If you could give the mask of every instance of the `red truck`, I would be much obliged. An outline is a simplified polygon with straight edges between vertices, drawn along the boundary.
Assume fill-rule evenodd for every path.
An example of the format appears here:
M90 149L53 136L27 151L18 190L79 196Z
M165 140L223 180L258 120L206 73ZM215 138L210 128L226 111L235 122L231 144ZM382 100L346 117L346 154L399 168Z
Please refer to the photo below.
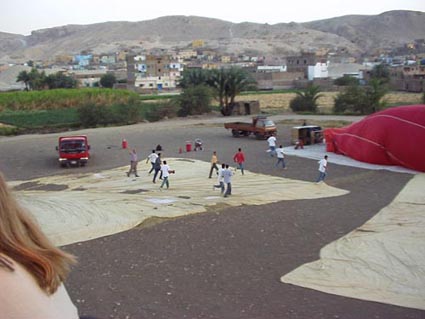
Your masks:
M71 165L76 166L85 166L87 163L90 156L89 152L90 146L86 135L79 135L77 136L65 136L59 137L58 144L56 147L59 157L59 163L62 167L66 167Z
M256 116L252 118L252 123L237 122L225 123L224 126L226 129L230 129L233 136L235 137L244 136L248 136L251 134L255 135L259 139L264 139L269 137L272 135L276 135L277 131L276 125L273 121L269 119L265 116Z

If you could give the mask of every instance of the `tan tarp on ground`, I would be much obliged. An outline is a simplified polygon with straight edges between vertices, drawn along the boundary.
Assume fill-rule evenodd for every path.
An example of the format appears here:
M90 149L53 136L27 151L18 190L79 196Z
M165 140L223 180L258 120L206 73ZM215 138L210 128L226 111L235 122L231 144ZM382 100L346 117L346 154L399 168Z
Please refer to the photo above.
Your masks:
M285 275L281 278L282 282L318 290L329 293L366 300L375 301L425 310L425 173L415 176L406 186L388 207L384 208L370 220L362 226L338 240L324 247L320 253L320 260L306 264Z
M243 177L238 170L233 179L233 195L227 198L222 197L219 190L212 191L212 185L217 183L216 178L208 179L210 164L201 161L182 159L168 159L171 168L177 171L170 176L170 189L159 192L159 184L152 184L152 175L146 175L151 166L140 162L139 169L140 178L128 178L125 173L128 169L128 166L101 172L97 174L78 174L40 178L30 181L11 183L20 202L32 212L47 235L58 245L63 245L108 235L133 228L151 216L166 217L173 217L206 211L207 207L222 203L234 206L243 205L259 205L283 200L310 199L345 195L347 191L331 187L324 184L318 185L314 183L256 174L247 171Z

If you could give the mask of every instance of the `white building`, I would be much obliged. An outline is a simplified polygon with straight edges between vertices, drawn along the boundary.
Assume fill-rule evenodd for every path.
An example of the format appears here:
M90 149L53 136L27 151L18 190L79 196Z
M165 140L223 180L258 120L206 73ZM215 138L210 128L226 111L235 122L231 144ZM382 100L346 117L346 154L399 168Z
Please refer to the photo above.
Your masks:
M287 70L287 69L286 65L282 65L272 66L266 65L264 66L257 66L257 72L286 72Z
M329 62L324 63L320 62L317 62L316 65L310 66L309 64L308 69L308 80L311 81L318 78L328 78L328 68Z
M135 86L141 89L152 90L156 90L160 91L164 89L166 90L169 89L175 89L176 87L176 77L168 76L148 76L146 77L136 76L135 82Z
M366 70L370 70L373 68L372 64L368 65L364 64L365 65L353 63L330 63L328 67L328 74L330 79L335 79L340 78L344 76L350 76L359 79L363 79L363 71Z

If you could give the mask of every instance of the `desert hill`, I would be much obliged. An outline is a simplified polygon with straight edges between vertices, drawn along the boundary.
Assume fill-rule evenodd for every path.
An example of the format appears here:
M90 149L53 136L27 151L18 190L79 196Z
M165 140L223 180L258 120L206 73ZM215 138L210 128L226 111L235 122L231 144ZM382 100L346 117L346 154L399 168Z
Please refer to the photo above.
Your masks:
M305 27L324 32L338 35L352 42L364 50L369 51L375 48L389 48L401 46L406 43L418 39L425 39L425 13L414 11L390 11L378 15L370 16L352 15L335 18L304 23Z
M303 23L281 23L272 25L253 23L234 23L217 19L192 16L169 16L138 22L109 22L86 25L70 25L33 31L30 36L26 36L0 32L0 62L22 62L30 60L44 59L61 54L77 54L84 50L96 53L107 53L130 47L135 50L158 48L188 47L192 40L203 39L207 47L230 53L240 53L274 55L286 55L295 54L303 50L316 50L320 48L327 48L333 50L343 49L353 54L360 54L383 48L402 45L416 39L424 38L425 30L425 13L413 11L392 11L372 16L354 15Z

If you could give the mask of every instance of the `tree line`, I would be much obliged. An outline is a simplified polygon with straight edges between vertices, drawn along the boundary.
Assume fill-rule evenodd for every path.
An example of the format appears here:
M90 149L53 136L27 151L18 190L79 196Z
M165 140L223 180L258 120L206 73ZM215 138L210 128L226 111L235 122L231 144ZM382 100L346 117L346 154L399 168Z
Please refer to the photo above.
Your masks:
M79 83L71 76L66 75L62 72L58 72L51 74L47 75L44 71L39 72L36 68L32 68L30 72L26 71L22 71L18 74L16 82L23 82L25 86L25 91L36 90L53 89L57 89L66 88L64 89L77 88ZM107 88L112 88L116 80L116 76L110 73L107 73L101 77L100 81L94 86L101 86Z
M385 107L385 103L382 99L388 91L388 86L390 75L388 67L382 64L375 66L371 71L370 76L370 80L365 83L361 83L359 79L348 76L344 76L335 80L333 84L344 87L344 90L335 97L333 112L340 114L344 113L359 114L370 114L380 110ZM320 87L316 85L309 85L306 89L298 92L296 97L290 103L290 108L295 112L306 112L317 113L318 99L322 96Z
M63 88L75 88L77 85L77 81L71 77L59 72L53 74L47 75L44 71L40 72L35 68L32 68L30 72L22 71L18 74L16 82L23 82L27 91L34 90L52 89Z

